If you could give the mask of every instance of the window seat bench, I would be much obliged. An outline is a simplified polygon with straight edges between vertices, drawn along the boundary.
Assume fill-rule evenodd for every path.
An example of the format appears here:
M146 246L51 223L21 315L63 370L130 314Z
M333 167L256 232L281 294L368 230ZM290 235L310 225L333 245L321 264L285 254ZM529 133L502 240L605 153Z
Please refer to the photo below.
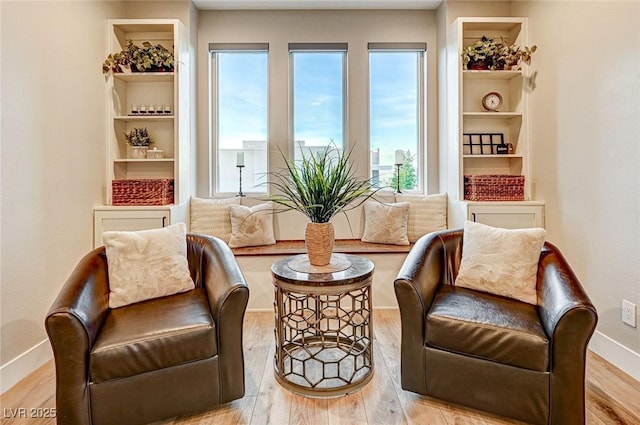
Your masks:
M375 253L379 254L384 253L408 253L413 245L398 245L382 244L362 242L360 239L337 239L334 244L333 252L337 253L360 254ZM269 245L252 247L232 248L234 255L239 256L270 255L293 255L306 253L305 240L282 240L273 245Z
M273 311L274 291L271 273L271 265L281 259L288 256L306 253L305 242L301 240L281 240L272 245L252 247L234 248L232 250L248 283L250 291L248 310L257 311ZM367 243L357 239L336 239L333 253L345 253L363 256L372 261L375 266L372 287L372 299L374 308L398 308L393 287L393 283L403 262L413 245L394 245Z

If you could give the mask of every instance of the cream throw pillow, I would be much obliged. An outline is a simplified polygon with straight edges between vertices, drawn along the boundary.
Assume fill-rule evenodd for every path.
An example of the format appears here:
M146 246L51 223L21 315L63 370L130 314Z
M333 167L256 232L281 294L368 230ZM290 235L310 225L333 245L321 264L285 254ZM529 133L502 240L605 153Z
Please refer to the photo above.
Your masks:
M217 237L228 243L232 232L229 205L234 204L239 204L239 198L217 199L209 199L192 197L190 203L190 210L191 232Z
M190 275L186 253L186 224L178 223L164 228L139 231L109 231L103 233L103 242L105 246L107 259L110 291L109 300L109 308L115 308L142 301L188 291L195 287Z
M407 237L407 224L409 213L409 203L405 202L387 204L373 201L365 201L364 208L365 221L364 232L361 240L364 242L401 245L409 245L409 241Z
M538 263L542 247L545 241L546 230L541 228L521 229L501 229L469 221L465 221L464 228L462 257L458 275L455 281L455 285L508 297L532 304L537 304L537 297L536 286Z
M269 202L250 207L240 205L230 205L231 226L232 231L229 243L230 248L236 248L250 246L271 245L276 243L274 235L273 220L273 205Z
M409 202L410 205L409 212L407 232L408 240L413 243L417 241L420 237L428 233L447 229L447 210L448 200L446 192L441 194L425 195L416 195L396 194L395 198L396 202Z

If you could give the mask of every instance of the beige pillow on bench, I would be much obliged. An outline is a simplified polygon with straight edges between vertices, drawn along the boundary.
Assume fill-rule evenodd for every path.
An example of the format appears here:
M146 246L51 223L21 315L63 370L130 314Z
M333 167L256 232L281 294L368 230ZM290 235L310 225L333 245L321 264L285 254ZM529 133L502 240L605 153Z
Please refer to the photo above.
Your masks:
M365 201L364 206L365 225L362 240L363 242L399 245L409 245L409 241L407 237L407 222L409 214L409 203L405 202L395 203L384 203L373 201Z
M235 205L239 204L239 198L215 199L209 199L192 197L190 203L190 225L191 232L221 238L225 243L229 243L232 231L229 205Z
M231 226L232 230L229 242L229 247L236 248L251 246L272 245L276 243L273 224L273 207L272 203L268 202L250 208L246 206L238 205L230 205Z
M396 194L395 198L396 202L406 202L410 203L407 230L408 240L412 243L416 242L423 235L436 231L447 229L447 218L448 198L446 193L441 194L425 195L418 195Z

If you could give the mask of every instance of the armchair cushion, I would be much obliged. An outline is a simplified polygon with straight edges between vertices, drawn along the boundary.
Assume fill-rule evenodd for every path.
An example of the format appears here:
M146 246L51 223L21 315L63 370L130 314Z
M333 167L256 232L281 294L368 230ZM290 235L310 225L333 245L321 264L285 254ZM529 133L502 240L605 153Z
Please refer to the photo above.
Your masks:
M103 233L103 241L105 246L108 266L110 295L109 296L109 308L115 308L150 299L174 294L190 290L195 286L190 274L187 258L186 225L182 222L164 228L138 231L111 231Z
M447 351L541 372L547 372L549 367L549 340L542 326L535 306L512 299L463 288L457 288L451 285L441 285L426 319L426 331L425 340L426 344Z
M188 292L138 303L111 310L90 354L90 374L92 382L99 383L114 379L128 377L151 371L179 365L215 356L217 352L216 328L211 315L206 295L199 288Z
M464 232L461 263L455 285L508 297L532 304L537 304L536 284L538 264L541 250L546 238L546 230L541 228L525 229L507 229L497 228L470 221L466 221L464 225Z

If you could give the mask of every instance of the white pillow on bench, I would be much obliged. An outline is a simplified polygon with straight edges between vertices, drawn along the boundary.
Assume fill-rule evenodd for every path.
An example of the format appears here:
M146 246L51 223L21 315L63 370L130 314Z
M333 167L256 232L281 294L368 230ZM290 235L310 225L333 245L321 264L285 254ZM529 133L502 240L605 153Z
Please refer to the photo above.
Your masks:
M231 226L232 230L229 242L229 247L236 248L251 246L271 245L276 243L273 224L273 205L270 201L250 208L242 205L230 205Z
M414 243L423 235L436 231L447 229L447 211L448 201L446 192L441 194L425 195L418 195L396 194L395 198L396 202L407 202L410 204L407 228L407 235L409 242Z
M239 198L217 199L209 199L192 197L190 204L190 232L221 238L225 243L229 243L232 231L229 205L235 205L239 204Z
M383 244L404 245L409 245L409 241L407 237L407 224L409 213L409 203L405 202L395 203L383 203L375 201L367 201L363 203L364 210L365 222L363 235L361 241L366 242Z

